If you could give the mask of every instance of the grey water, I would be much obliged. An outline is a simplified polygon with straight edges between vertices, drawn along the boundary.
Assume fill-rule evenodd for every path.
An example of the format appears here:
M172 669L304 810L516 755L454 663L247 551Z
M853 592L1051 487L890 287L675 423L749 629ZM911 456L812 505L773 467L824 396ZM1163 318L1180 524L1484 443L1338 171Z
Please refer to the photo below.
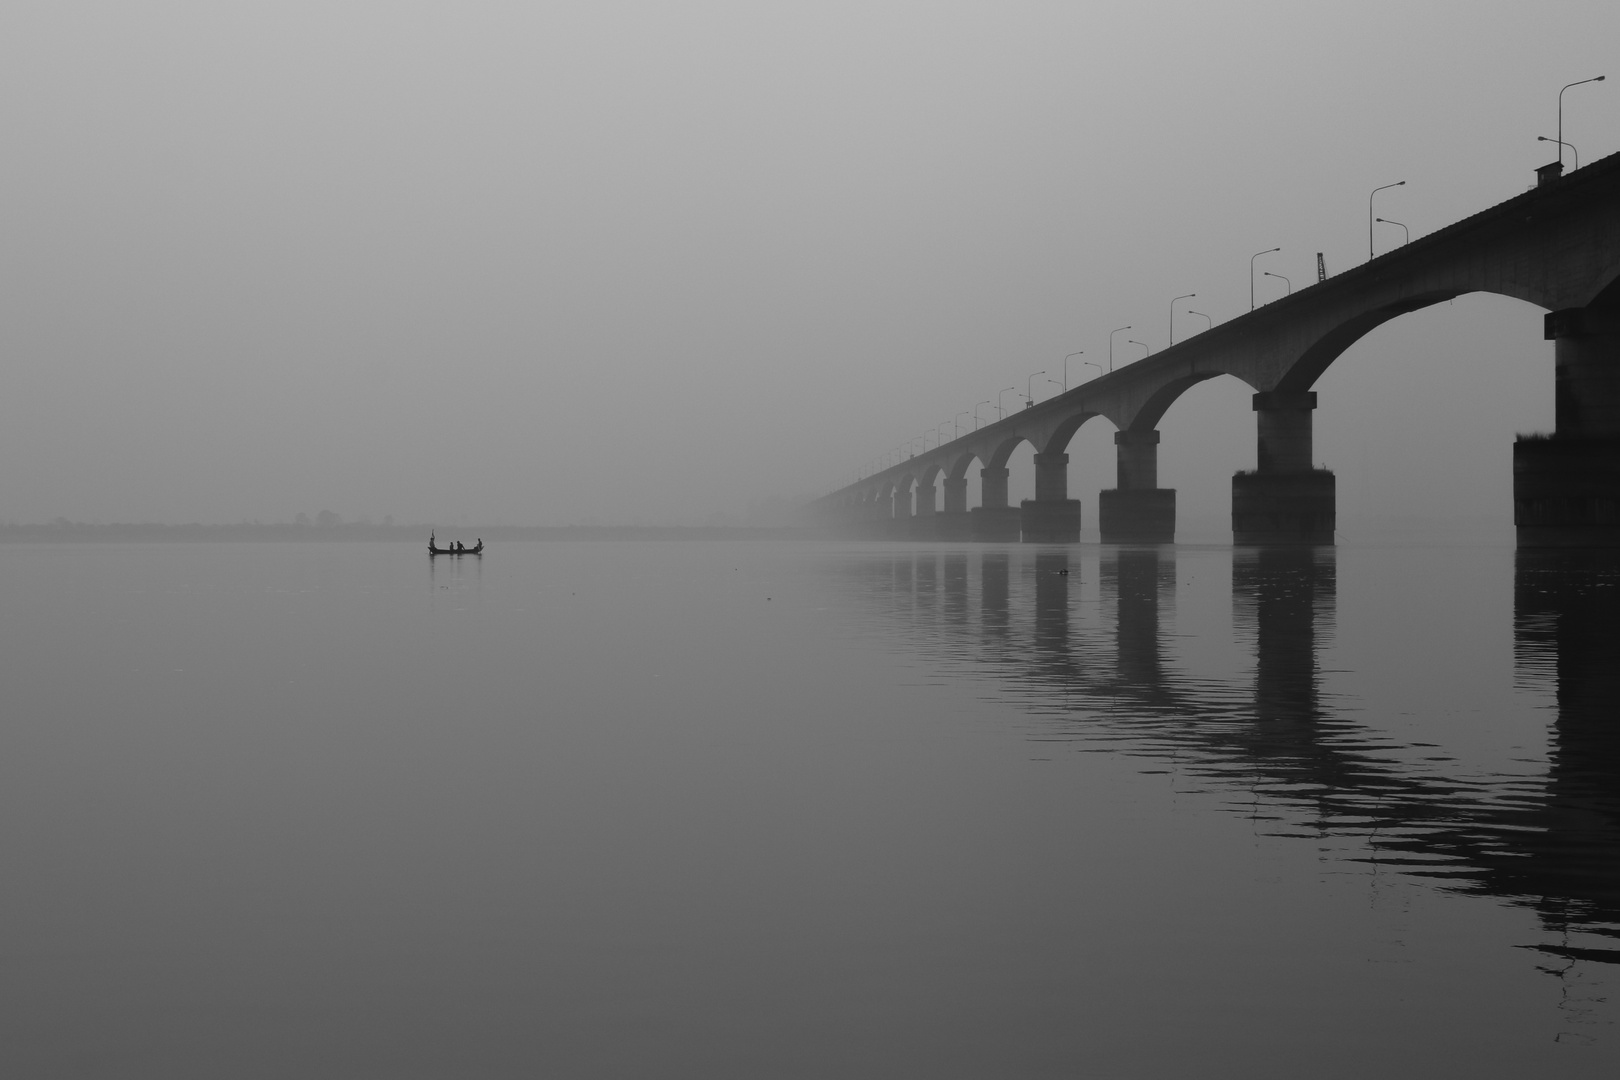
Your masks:
M480 559L431 560L415 545L376 543L0 545L0 1075L36 1077L1119 1077L1612 1076L1620 1065L1620 736L1616 732L1620 573L1613 561L1492 546L1354 546L1306 551L800 543L497 544Z

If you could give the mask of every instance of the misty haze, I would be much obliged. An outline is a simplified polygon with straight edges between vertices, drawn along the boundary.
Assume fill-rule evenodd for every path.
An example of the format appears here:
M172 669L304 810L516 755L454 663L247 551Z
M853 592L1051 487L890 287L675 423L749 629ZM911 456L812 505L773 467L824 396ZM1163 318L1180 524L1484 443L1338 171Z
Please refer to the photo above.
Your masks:
M1614 4L643 3L18 3L0 12L5 244L0 245L0 703L0 1074L30 1077L1612 1077L1620 1061L1620 112Z

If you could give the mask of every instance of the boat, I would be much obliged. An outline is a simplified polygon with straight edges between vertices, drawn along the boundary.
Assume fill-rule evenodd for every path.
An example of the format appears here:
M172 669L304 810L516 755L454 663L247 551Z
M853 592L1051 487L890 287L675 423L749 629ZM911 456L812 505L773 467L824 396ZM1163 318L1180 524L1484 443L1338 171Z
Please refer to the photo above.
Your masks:
M431 557L441 555L459 556L464 555L481 555L485 546L480 538L474 547L468 547L459 548L453 547L441 548L436 545L436 538L430 535L429 553Z

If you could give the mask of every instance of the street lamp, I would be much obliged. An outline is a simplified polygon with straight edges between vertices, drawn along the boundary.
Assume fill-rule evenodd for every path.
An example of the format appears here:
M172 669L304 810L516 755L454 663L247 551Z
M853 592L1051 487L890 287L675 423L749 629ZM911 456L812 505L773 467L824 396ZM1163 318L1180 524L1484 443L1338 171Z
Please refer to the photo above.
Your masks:
M993 404L988 399L975 405L973 413L975 424L975 431L977 430L980 422L977 412L978 407L985 404Z
M1403 223L1389 219L1384 219L1380 217L1375 220L1381 223L1395 224L1402 228L1404 236L1403 245L1409 243L1409 228Z
M1113 360L1114 335L1120 332L1132 329L1132 326L1126 326L1118 328L1111 332L1110 336L1109 355L1109 371L1112 372Z
M1097 369L1099 373L1100 378L1104 373L1102 366L1093 362L1082 362L1087 366L1091 366Z
M1144 358L1151 355L1151 350L1149 346L1144 343L1132 339L1128 339L1128 343L1137 344L1141 346L1146 350Z
M1174 305L1179 299L1192 298L1197 294L1185 294L1174 298L1170 301L1169 330L1169 342L1172 346L1174 342L1173 330Z
M1016 386L1005 388L998 392L998 396L996 403L998 414L998 420L1004 417L1005 413L1001 403L1002 397L1007 391L1016 392Z
M1209 325L1206 329L1212 329L1213 323L1212 317L1206 314L1189 309L1187 313L1193 315L1205 318Z
M1060 386L1060 390L1066 392L1066 388L1065 388L1056 380L1048 378L1045 381L1051 385Z
M1251 312L1255 309L1254 279L1255 265L1255 260L1260 255L1269 253L1280 252L1280 247L1273 248L1258 252L1251 256Z
M1027 403L1026 408L1033 405L1032 388L1033 378L1038 375L1047 375L1045 370L1030 374L1026 384L1026 397Z
M955 414L952 421L953 427L953 438L956 438L960 436L959 429L956 423L956 417L960 417L962 415L969 415L968 411L962 411Z
M1064 377L1063 384L1065 393L1068 389L1067 370L1067 360L1075 356L1084 355L1084 349L1076 352L1069 354L1063 358L1064 370Z
M1373 235L1373 198L1379 191L1398 186L1402 186L1407 182L1403 180L1375 188L1369 195L1368 217L1369 221L1369 259L1374 258Z
M1536 141L1549 141L1556 142L1561 146L1560 155L1563 147L1567 146L1571 151L1574 158L1574 169L1579 170L1579 164L1578 153L1574 145L1557 139L1553 139L1543 136L1538 136Z
M941 430L947 422L942 422L936 426L936 448L937 450L944 440L943 439L943 434ZM954 423L954 417L952 421L948 423Z
M1275 277L1285 281L1289 295L1291 295L1291 282L1286 276L1266 271L1268 272L1262 272L1263 275Z
M1560 168L1562 165L1562 149L1564 144L1562 138L1562 98L1564 91L1574 86L1592 82L1603 81L1607 76L1599 76L1582 80L1568 84L1561 89L1558 96L1558 128L1556 141L1560 144L1559 157Z

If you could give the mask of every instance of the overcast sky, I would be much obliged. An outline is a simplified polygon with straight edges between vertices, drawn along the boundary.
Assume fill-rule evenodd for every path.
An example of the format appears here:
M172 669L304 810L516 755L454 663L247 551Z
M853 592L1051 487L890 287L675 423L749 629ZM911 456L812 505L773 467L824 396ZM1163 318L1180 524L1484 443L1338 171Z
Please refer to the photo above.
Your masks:
M1377 209L1420 235L1527 189L1554 133L1559 86L1603 72L1614 77L1565 94L1564 134L1587 162L1620 150L1620 3L890 3L62 2L0 6L0 365L0 521L276 521L329 508L347 518L552 524L740 520L766 499L814 496L850 481L868 460L1013 385L1047 397L1069 351L1071 385L1107 359L1108 330L1127 323L1156 352L1167 343L1170 298L1195 291L1194 308L1221 322L1248 309L1250 254L1280 244L1263 266L1304 284L1321 250L1331 274L1366 259L1368 191L1402 178ZM1319 381L1318 458L1340 473L1341 531L1372 514L1503 515L1512 433L1552 425L1551 355L1536 308L1500 297L1471 297L1389 323L1353 349ZM1180 489L1184 516L1225 514L1231 470L1253 464L1249 390L1229 378L1196 387L1165 417L1160 480ZM1112 484L1111 430L1096 421L1074 440L1073 488L1095 525L1094 487ZM1401 234L1379 225L1380 251Z

